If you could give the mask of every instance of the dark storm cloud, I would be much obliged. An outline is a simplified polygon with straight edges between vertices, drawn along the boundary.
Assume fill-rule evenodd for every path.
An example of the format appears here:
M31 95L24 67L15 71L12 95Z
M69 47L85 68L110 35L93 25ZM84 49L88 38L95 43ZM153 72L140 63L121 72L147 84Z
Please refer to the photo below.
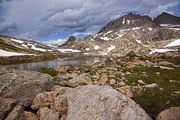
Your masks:
M13 30L14 32L17 28L17 25L14 23L9 23L11 24L7 24L0 25L0 33L5 34L5 33L9 33L13 32L14 34ZM0 23L1 24L1 21Z
M104 0L12 0L9 2L2 2L5 1L9 1L11 0L0 0L1 4L0 5L0 21L2 21L1 18L3 18L3 22L0 22L0 34L3 32L17 37L38 39L44 37L55 34L59 32L69 32L81 34L94 33L96 32L109 21L115 18L123 15L131 11L135 11L141 13L147 14L153 17L161 13L162 12L167 11L173 13L173 11L168 11L168 9L172 7L177 6L180 2L179 0L108 0L110 1Z
M8 2L13 0L0 0L0 4L1 3L5 1Z

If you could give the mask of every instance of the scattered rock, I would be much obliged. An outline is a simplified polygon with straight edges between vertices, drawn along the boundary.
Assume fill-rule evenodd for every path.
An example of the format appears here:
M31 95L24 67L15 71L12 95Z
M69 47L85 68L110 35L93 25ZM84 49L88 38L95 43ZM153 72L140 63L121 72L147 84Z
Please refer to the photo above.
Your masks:
M91 78L85 75L85 74L81 74L76 77L68 81L68 85L72 87L75 87L85 85L91 84L92 82Z
M160 69L169 70L174 70L174 68L165 66L160 66L159 65Z
M124 83L126 82L119 82L118 85L120 87L127 85Z
M80 75L73 73L74 74L59 75L58 76L56 79L57 82L55 82L59 85L64 86L75 87L85 85L91 84L92 82L91 78L89 77L85 74L80 74Z
M52 108L56 111L58 111L61 116L61 120L66 120L67 113L68 107L67 98L63 96L58 96L55 100L54 104L54 108Z
M116 80L112 79L110 81L110 85L115 85L116 84Z
M33 110L36 110L43 107L47 107L52 106L53 101L54 103L54 98L58 96L59 95L58 92L54 91L50 91L52 92L47 92L41 93L35 96L37 97L34 99L32 104L31 107Z
M124 73L127 75L131 75L131 73L129 72Z
M160 72L157 72L154 74L159 75L160 75Z
M48 108L49 107L43 107L45 108L40 108L38 112L38 117L39 115L40 120L60 120L60 116L59 112L54 111Z
M67 73L72 70L73 70L73 67L71 66L60 66L58 69L59 73L63 73L61 74Z
M180 91L173 91L172 94L179 94L180 96Z
M17 100L19 106L26 107L30 105L37 94L42 92L52 90L50 89L54 86L54 82L52 81L52 77L51 77L48 75L30 71L31 72L25 71L18 71L14 72L11 72L0 75L0 94L1 98L12 98L16 100Z
M177 82L174 80L169 80L169 82L173 83Z
M159 88L160 91L163 91L165 89L163 88Z
M53 108L54 107L54 103L55 99L58 95L62 95L66 93L71 91L71 88L58 86L54 86L52 90L53 90L53 91L41 93L37 94L35 99L34 99L32 104L31 107L33 110L39 110L37 109L45 107L49 107Z
M151 84L147 84L143 87L148 88L152 88L157 87L159 86L155 83Z
M0 120L2 120L12 111L16 104L17 103L16 100L15 100L11 98L1 98L0 101Z
M161 61L157 64L164 66L171 65L173 65L173 63L166 61Z
M168 109L163 111L157 116L156 120L180 120L180 107L172 107Z
M125 86L117 88L116 89L125 95L129 97L133 97L133 92L132 94L131 87L129 86Z
M113 58L106 58L104 62L107 67L112 67L116 65L116 62L113 61Z
M103 73L98 80L99 85L105 85L106 84L108 80L108 76L104 73Z
M24 114L24 120L39 120L37 115L34 114L30 112L25 111Z
M143 80L138 80L138 83L143 85L147 84L146 83L145 84Z
M20 106L16 106L9 114L5 119L6 120L24 120L24 116L25 117L23 108Z

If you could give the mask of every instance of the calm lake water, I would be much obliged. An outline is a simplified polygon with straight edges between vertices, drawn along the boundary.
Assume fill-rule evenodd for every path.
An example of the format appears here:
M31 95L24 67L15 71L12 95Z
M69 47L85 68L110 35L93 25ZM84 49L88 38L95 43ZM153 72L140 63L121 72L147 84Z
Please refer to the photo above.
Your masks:
M56 68L62 65L74 65L79 66L85 64L91 63L102 62L105 60L105 57L99 56L80 56L78 57L74 57L70 58L60 59L50 61L36 62L31 63L27 63L12 65L6 66L9 68L17 69L22 70L36 71L41 68L46 67L52 68Z

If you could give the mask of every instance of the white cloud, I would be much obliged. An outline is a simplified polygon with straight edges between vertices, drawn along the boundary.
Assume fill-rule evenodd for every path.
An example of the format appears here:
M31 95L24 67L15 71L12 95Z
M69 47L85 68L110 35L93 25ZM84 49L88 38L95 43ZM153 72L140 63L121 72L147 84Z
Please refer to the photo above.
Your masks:
M77 37L79 36L82 35L92 35L92 33L88 32L76 32L71 35Z
M55 40L49 40L44 42L44 44L46 44L53 47L56 47L66 42L68 40L66 39L59 39Z

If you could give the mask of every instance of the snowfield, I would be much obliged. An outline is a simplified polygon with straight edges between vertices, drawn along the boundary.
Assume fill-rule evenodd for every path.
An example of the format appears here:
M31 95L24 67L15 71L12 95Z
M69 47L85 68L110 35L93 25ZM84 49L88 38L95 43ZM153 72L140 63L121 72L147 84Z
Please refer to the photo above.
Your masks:
M14 56L18 56L29 55L33 55L31 54L20 53L7 51L0 49L0 56L3 57Z
M114 31L108 31L108 32L103 35L105 36L113 32Z
M174 51L176 50L170 49L151 49L150 55L156 53L164 53L167 52Z
M46 49L41 48L37 48L35 45L31 44L32 45L31 49L38 51L46 52Z
M107 37L100 37L100 39L107 41L111 40Z
M116 48L116 47L112 45L108 48L108 52L110 52Z
M24 41L16 39L11 39L11 41L18 43L20 43L23 47L34 50L43 52L50 51L50 49L48 50L41 48L39 48L35 46L36 44L37 43L34 44L27 41ZM29 47L30 45L31 47L32 48Z
M87 48L84 50L89 51L90 51L90 48Z
M142 43L141 40L136 40L137 43L141 44Z
M25 41L15 39L11 39L11 41L19 43L23 44L22 43Z
M178 46L180 45L180 39L178 39L174 41L165 46L165 47L169 47Z
M82 52L80 50L72 49L58 49L59 51L65 53L74 52L78 53L76 52Z
M99 50L100 48L97 44L94 48L94 50Z

